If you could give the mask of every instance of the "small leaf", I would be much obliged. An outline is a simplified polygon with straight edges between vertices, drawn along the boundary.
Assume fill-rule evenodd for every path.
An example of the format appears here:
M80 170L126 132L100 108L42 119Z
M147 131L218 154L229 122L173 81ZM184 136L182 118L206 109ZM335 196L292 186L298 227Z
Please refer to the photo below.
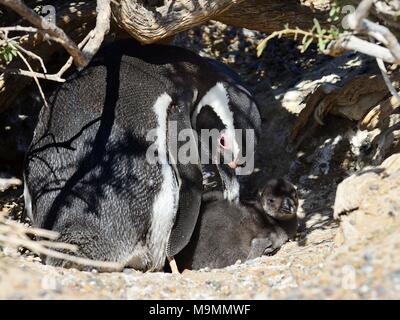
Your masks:
M310 37L304 45L301 51L301 53L304 53L309 47L313 41L313 40L312 36L311 39Z
M313 27L310 31L310 33L314 33L315 29L316 31L316 27L315 23Z
M303 46L306 42L308 38L307 34L306 36L305 34L302 40L302 44Z
M318 34L321 34L321 27L318 20L315 18L313 19L314 25Z
M323 53L325 51L327 42L325 41L321 38L320 38L318 43L318 47L321 52Z
M267 45L268 41L268 39L265 39L261 41L258 45L256 49L257 49L257 56L258 58L261 57L262 54Z

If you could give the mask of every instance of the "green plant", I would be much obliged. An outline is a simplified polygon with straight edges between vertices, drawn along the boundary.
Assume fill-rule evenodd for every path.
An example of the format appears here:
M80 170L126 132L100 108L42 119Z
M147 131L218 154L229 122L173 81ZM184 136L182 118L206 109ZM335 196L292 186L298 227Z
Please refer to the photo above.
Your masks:
M17 48L10 42L4 42L0 47L0 61L4 63L6 65L10 63L17 54Z
M300 48L302 53L306 51L313 42L316 41L319 52L325 53L328 46L331 41L336 40L343 31L339 23L341 20L341 7L335 3L331 7L329 14L328 22L331 24L328 28L322 28L320 23L317 19L313 18L313 26L311 30L307 31L301 29L297 27L293 29L286 25L284 29L279 31L274 32L265 39L261 41L257 47L257 57L261 56L269 41L274 38L280 38L285 35L293 36L296 41L300 37L302 37Z

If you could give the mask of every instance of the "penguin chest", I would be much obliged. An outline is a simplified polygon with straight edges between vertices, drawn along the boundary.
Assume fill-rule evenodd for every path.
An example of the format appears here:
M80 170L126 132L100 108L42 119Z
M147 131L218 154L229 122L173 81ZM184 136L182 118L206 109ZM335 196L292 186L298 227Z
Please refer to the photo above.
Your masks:
M151 213L151 218L149 246L153 260L153 269L161 269L165 261L167 246L172 228L174 223L178 208L179 198L179 185L173 168L168 161L167 132L167 109L172 100L170 96L165 93L160 96L156 101L153 108L157 121L157 137L155 144L158 154L158 161L157 165L162 178L162 182L160 188L154 198Z
M161 187L153 202L150 232L150 242L149 244L153 259L153 264L155 269L161 268L165 261L166 250L171 231L174 223L178 208L179 198L179 187L172 168L166 164L161 165L162 182Z

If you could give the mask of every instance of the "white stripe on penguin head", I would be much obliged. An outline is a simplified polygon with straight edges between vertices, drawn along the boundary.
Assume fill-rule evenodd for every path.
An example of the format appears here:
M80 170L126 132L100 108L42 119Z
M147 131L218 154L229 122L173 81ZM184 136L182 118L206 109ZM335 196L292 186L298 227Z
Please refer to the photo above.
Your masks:
M237 159L239 152L239 147L235 135L235 131L233 113L229 107L229 100L228 93L224 86L222 82L219 82L214 86L203 96L192 115L192 124L193 128L196 128L197 118L201 110L205 106L210 106L216 114L221 120L223 124L226 128L225 132L229 140L233 142L233 150L232 150L235 160Z

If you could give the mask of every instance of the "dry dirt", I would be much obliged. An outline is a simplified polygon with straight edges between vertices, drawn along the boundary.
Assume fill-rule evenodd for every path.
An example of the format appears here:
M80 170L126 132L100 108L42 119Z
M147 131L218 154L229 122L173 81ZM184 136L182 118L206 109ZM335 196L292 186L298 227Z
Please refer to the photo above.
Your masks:
M298 186L301 199L299 213L301 220L298 237L295 241L288 243L274 256L261 258L219 270L186 271L181 274L153 273L142 273L127 269L120 273L81 272L73 269L69 270L42 265L37 257L26 253L22 255L6 248L0 254L0 299L336 299L400 299L400 223L397 211L391 220L384 219L385 224L362 237L351 241L343 241L339 224L332 218L337 185L346 177L364 166L361 147L368 138L358 133L353 122L336 117L327 118L324 125L296 151L287 146L287 137L299 113L304 106L304 98L320 83L338 83L350 73L363 73L369 66L368 59L352 55L336 59L327 58L317 55L314 49L301 56L294 42L287 40L273 42L262 59L258 60L254 58L254 45L263 35L241 30L226 28L220 25L212 24L179 37L175 42L188 46L204 55L215 57L231 65L238 70L255 91L260 104L263 118L263 139L259 147L257 158L257 167L266 169L273 176L285 176ZM9 203L18 196L19 189L1 197Z

